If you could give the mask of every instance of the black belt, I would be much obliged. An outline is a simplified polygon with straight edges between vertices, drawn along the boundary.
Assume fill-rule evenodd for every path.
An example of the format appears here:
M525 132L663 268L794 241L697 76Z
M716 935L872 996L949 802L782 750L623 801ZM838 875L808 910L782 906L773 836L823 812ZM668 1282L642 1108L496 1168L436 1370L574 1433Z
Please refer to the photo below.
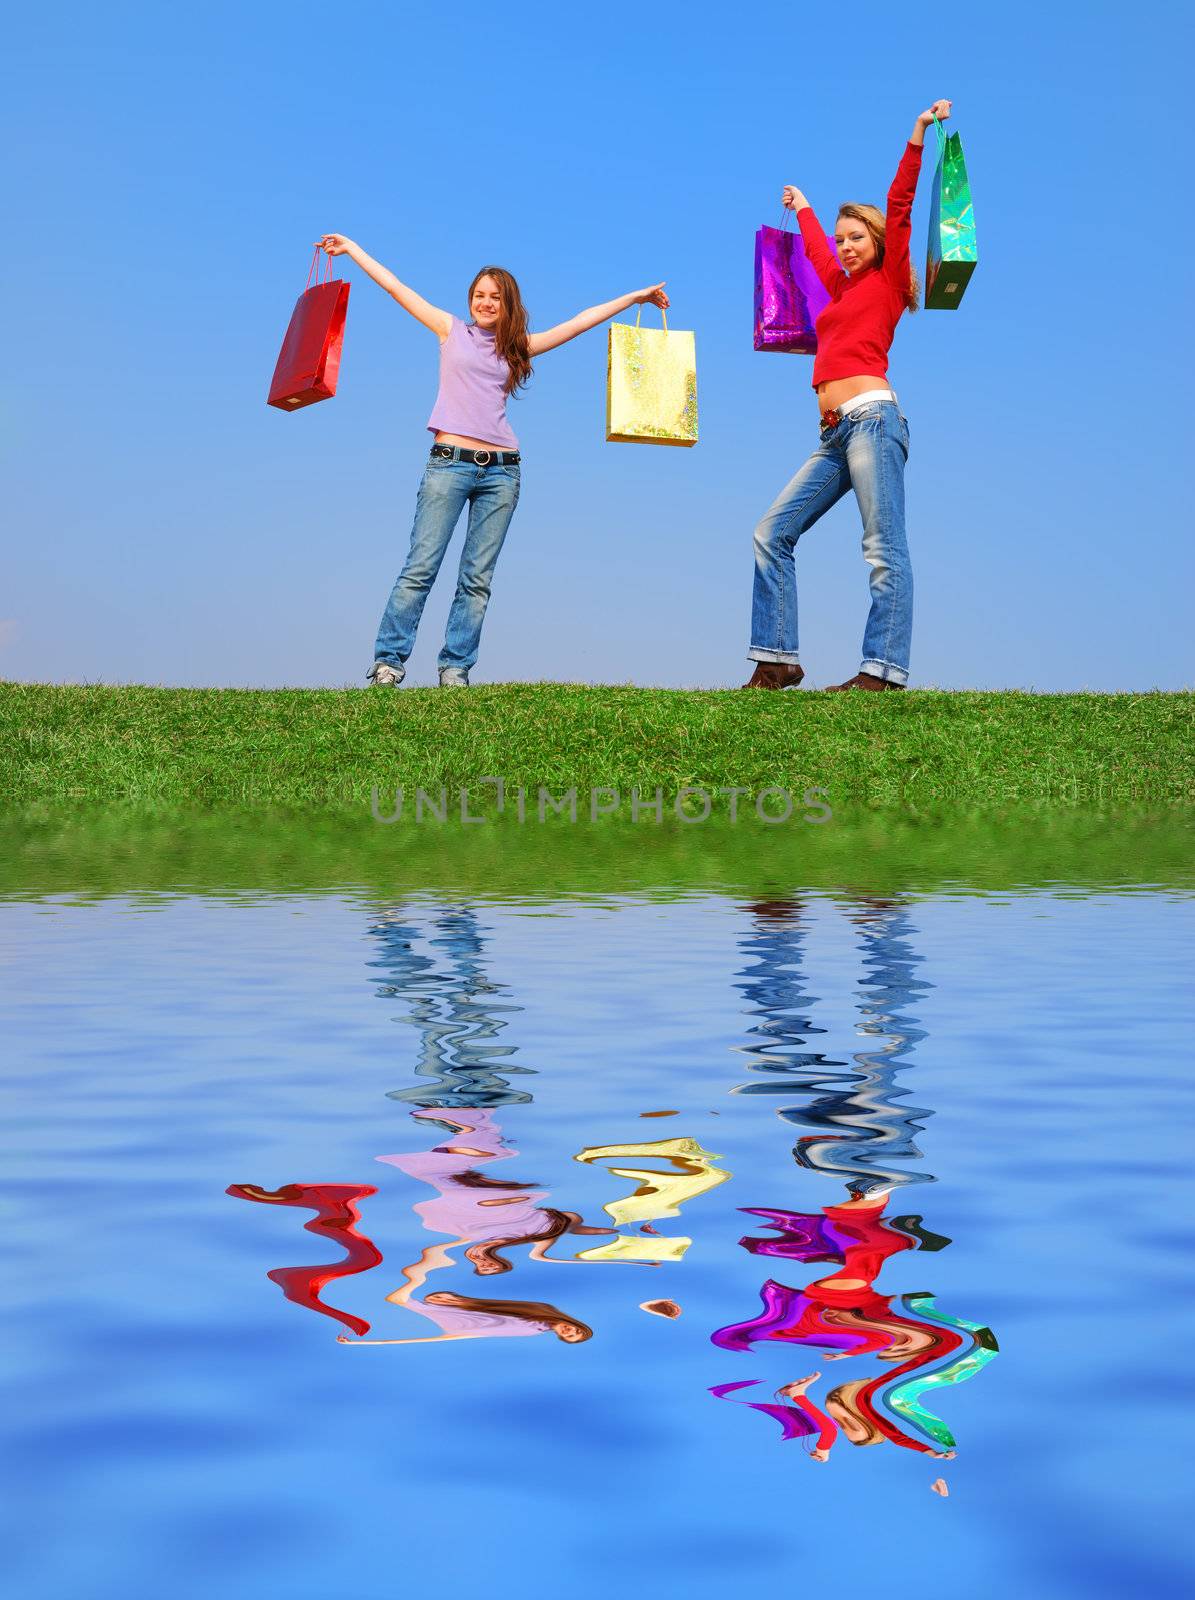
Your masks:
M455 460L482 466L495 465L502 466L518 464L520 460L519 451L479 450L441 444L433 444L430 455L440 459Z

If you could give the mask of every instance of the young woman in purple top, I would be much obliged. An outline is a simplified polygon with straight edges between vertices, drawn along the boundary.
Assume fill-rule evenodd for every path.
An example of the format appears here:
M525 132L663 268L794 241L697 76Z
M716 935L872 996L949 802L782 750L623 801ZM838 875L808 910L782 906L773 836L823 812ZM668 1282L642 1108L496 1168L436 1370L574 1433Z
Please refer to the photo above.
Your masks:
M470 507L455 594L438 663L441 686L464 687L476 658L494 570L520 491L520 454L506 415L506 400L530 379L533 357L560 346L636 303L670 304L661 284L626 294L540 333L530 333L518 285L511 273L493 265L480 270L469 289L469 323L427 302L343 234L324 234L318 243L331 256L346 254L440 340L440 389L427 427L434 434L431 455L420 484L409 552L383 613L369 677L376 686L400 684L425 602L463 508Z

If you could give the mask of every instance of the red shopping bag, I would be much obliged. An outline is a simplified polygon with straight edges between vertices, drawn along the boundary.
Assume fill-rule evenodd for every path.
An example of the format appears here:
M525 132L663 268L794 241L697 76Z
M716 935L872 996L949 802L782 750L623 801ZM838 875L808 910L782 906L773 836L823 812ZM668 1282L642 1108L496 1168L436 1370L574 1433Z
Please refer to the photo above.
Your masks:
M328 277L311 285L311 279L321 252L317 246L308 277L308 286L296 302L273 375L267 403L280 409L294 410L331 397L335 394L343 343L349 288L349 282L331 278L331 257L327 258Z

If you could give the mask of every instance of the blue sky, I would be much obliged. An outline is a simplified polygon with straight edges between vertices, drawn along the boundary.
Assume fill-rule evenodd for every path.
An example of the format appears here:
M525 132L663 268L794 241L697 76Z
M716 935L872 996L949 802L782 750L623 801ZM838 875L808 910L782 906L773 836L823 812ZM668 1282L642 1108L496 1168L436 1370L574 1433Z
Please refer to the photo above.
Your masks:
M751 349L753 232L777 218L780 185L801 184L829 226L842 199L882 199L916 114L938 94L953 97L975 192L981 263L958 313L920 312L899 326L890 373L910 420L909 529L917 584L912 683L953 687L1142 689L1190 687L1191 546L1182 375L1191 365L1189 132L1181 110L1192 33L1185 6L903 8L864 1L850 6L615 7L581 13L550 6L105 5L28 8L9 23L6 461L11 518L0 620L0 676L25 680L312 686L362 683L382 605L405 552L436 384L437 342L354 267L340 388L335 400L286 416L263 403L278 348L319 232L344 231L432 300L459 313L475 267L494 259L517 273L536 326L664 277L676 326L696 329L701 440L692 451L604 443L605 329L546 356L511 414L525 453L523 497L501 559L475 681L540 678L721 687L746 676L753 524L816 441L809 359ZM856 510L848 499L799 548L802 659L814 684L855 671L868 598ZM409 681L432 682L457 545L426 611ZM925 248L929 160L914 215L914 249Z

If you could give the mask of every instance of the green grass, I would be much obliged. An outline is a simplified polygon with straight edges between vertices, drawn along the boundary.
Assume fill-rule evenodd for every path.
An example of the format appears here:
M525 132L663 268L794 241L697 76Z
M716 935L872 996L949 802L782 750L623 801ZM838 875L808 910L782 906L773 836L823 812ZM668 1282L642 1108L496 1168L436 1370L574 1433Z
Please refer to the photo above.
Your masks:
M782 898L807 889L844 896L1028 892L1086 893L1108 889L1195 891L1195 809L1028 808L952 813L941 819L874 809L856 815L836 812L830 825L780 827L625 823L486 826L378 826L364 806L352 812L300 815L226 809L141 813L132 809L40 808L27 815L0 817L0 897L63 896L86 899L119 896L355 893L383 905L416 893L466 900L555 900L577 896L728 894L747 903Z
M803 790L818 784L837 808L1190 803L1195 693L1061 694L914 691L883 695L664 690L543 684L496 685L466 690L205 690L0 684L0 800L9 812L35 806L121 805L147 810L254 807L301 811L350 811L368 805L371 787L458 791L491 774L529 790L578 788L584 806L593 787L662 792L667 805L683 787Z

